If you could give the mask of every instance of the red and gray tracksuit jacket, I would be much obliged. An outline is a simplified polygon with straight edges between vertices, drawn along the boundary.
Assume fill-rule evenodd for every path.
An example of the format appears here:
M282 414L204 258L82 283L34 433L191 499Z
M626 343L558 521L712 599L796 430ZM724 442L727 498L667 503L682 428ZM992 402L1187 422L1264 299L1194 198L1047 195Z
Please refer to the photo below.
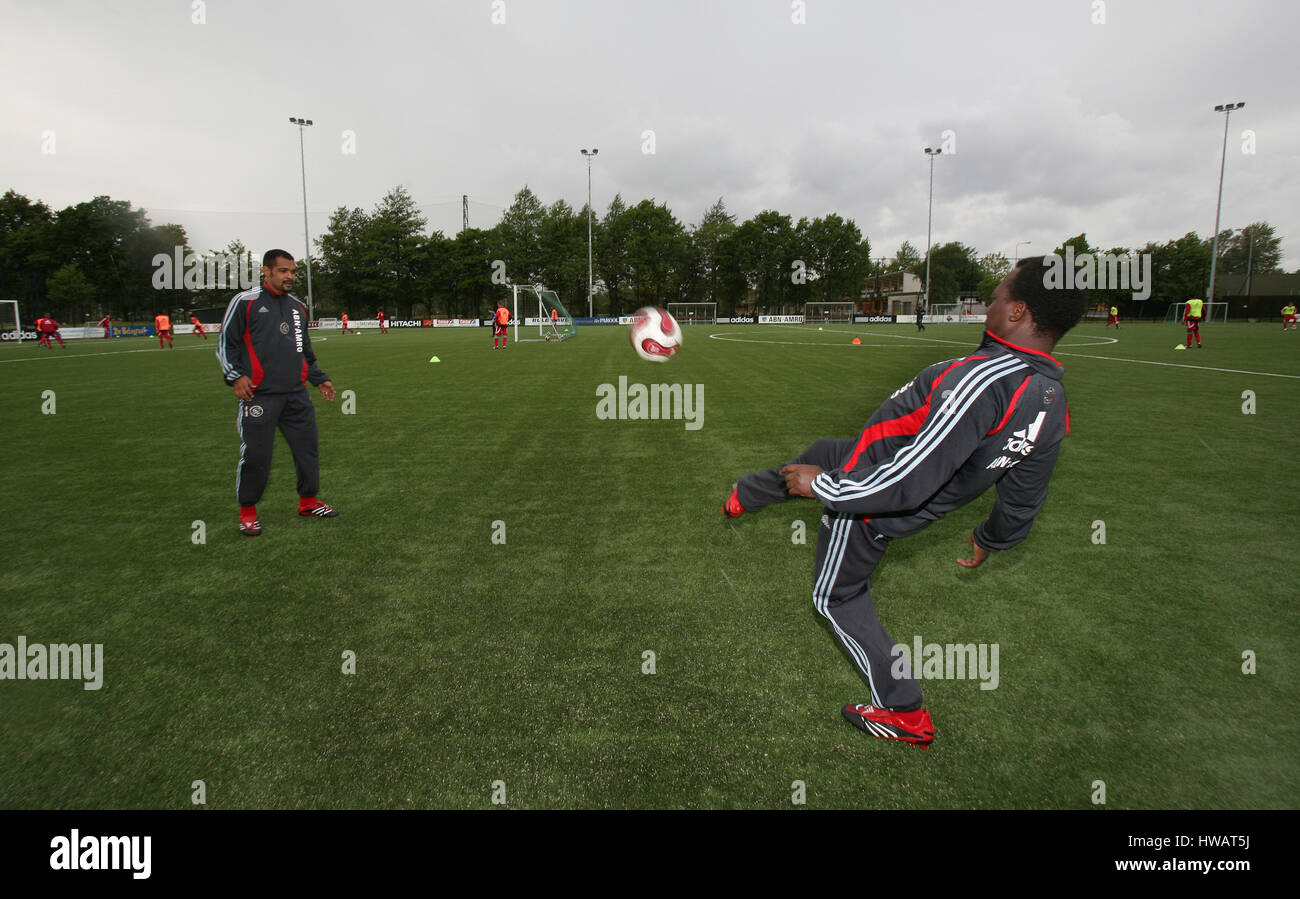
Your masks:
M227 385L232 385L240 376L248 376L259 393L289 393L308 383L317 386L330 378L317 366L309 335L307 310L303 303L290 294L279 294L264 285L238 294L231 300L223 317L217 353Z
M908 536L981 495L996 484L996 500L990 516L975 529L975 542L987 550L1009 549L1023 540L1044 503L1060 442L1069 431L1069 415L1061 379L1063 368L1051 355L1013 345L987 332L979 348L969 356L932 365L893 394L872 416L850 455L839 469L820 473L811 484L813 493L829 510L866 516L876 531L890 537Z

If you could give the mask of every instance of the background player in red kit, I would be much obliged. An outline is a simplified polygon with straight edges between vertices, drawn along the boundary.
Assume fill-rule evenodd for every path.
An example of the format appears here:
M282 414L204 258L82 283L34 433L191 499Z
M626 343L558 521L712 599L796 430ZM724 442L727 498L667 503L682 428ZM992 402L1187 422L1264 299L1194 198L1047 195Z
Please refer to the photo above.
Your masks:
M500 348L505 348L508 342L507 326L510 320L510 313L504 301L499 301L494 316L493 341L493 349Z
M195 333L201 336L206 340L206 334L201 321L194 316L190 316L190 321L195 329Z
M47 314L37 320L36 324L39 337L39 342L51 348L50 339L52 337L58 341L61 347L66 348L59 332L59 325Z
M355 329L351 329L349 327L349 318L347 313L343 313L341 316L341 323L342 327L341 331L341 335L348 333L351 330L355 334Z
M111 338L111 321L110 316L107 315L99 321L98 325L104 329L104 338Z
M381 333L388 333L388 330L386 326L386 317L383 309L378 309L376 317L379 323L379 326Z
M168 347L173 349L172 332L170 317L163 312L155 316L155 320L156 328L159 339L159 346L163 349L163 342L165 338Z
M1186 347L1191 349L1194 334L1197 348L1203 348L1199 327L1203 319L1204 301L1198 298L1191 298L1186 303L1184 316L1187 330Z

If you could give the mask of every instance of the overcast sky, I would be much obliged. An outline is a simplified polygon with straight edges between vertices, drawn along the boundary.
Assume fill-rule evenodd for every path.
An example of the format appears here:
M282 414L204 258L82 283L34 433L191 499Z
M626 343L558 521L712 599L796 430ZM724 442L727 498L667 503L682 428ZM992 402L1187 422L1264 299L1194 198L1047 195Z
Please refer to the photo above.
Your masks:
M237 237L259 252L274 245L300 254L304 243L298 133L289 116L312 118L305 135L307 194L313 240L339 205L371 209L394 185L405 185L434 228L452 236L461 226L461 194L469 194L471 225L489 228L525 183L547 204L562 199L581 209L588 177L579 149L597 147L592 198L599 213L618 192L630 204L654 197L690 226L721 196L739 221L769 207L799 218L836 212L857 222L878 256L893 254L904 238L924 250L929 163L922 148L953 139L934 165L934 242L960 240L984 252L1046 252L1081 230L1102 248L1212 232L1225 119L1213 105L1245 100L1229 130L1222 228L1268 220L1283 239L1283 267L1300 269L1300 68L1296 61L1300 5L1290 0L1038 0L914 2L883 0L341 0L337 2L0 0L0 151L3 185L58 209L103 193L146 209L153 223L182 223L197 250L220 248ZM1255 153L1242 153L1245 130L1254 132Z

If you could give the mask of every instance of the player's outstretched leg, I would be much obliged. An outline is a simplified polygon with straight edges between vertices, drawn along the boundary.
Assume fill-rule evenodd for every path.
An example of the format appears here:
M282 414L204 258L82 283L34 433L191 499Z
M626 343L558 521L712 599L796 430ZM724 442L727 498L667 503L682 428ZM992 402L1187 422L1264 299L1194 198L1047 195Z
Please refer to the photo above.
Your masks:
M889 540L859 516L827 512L819 530L816 572L813 597L816 610L826 617L836 638L870 689L871 704L851 704L841 709L845 719L871 736L926 746L935 738L929 712L922 707L922 690L905 661L895 653L895 642L880 623L870 592L870 576L883 555Z
M795 459L771 469L750 473L738 479L723 506L723 514L727 517L734 518L745 512L752 512L771 504L784 501L790 498L785 486L784 478L778 473L785 464L811 464L827 470L833 470L844 464L854 449L856 441L852 439L823 438L816 441Z

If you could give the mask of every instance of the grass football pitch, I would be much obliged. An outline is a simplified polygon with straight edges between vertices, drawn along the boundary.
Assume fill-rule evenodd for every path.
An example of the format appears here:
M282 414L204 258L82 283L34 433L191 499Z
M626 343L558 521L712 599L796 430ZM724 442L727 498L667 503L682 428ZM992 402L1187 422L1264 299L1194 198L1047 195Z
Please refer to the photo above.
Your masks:
M492 352L487 329L315 335L319 363L354 406L315 398L321 436L322 499L341 510L333 521L297 517L292 458L280 437L256 540L237 533L235 404L208 343L186 335L168 352L146 339L70 341L67 349L5 346L0 353L6 511L0 519L0 642L103 644L102 689L71 680L0 680L0 808L189 808L201 780L208 808L492 808L494 795L509 807L792 807L801 790L808 808L1093 808L1103 782L1106 808L1293 808L1300 793L1296 451L1300 430L1300 335L1262 324L1205 325L1206 349L1175 353L1177 325L1127 325L1118 333L1093 322L1074 329L1058 348L1072 420L1046 505L1026 542L971 572L956 565L993 492L915 536L892 543L871 584L883 622L898 643L997 645L998 679L923 679L938 738L928 751L868 738L840 719L839 707L870 696L810 602L819 505L802 499L726 522L717 510L736 476L789 459L819 436L855 437L875 407L928 363L966 354L979 342L981 326L694 326L671 364L641 363L618 327L588 327L562 345L527 343ZM703 384L702 419L612 420L596 416L601 385Z

